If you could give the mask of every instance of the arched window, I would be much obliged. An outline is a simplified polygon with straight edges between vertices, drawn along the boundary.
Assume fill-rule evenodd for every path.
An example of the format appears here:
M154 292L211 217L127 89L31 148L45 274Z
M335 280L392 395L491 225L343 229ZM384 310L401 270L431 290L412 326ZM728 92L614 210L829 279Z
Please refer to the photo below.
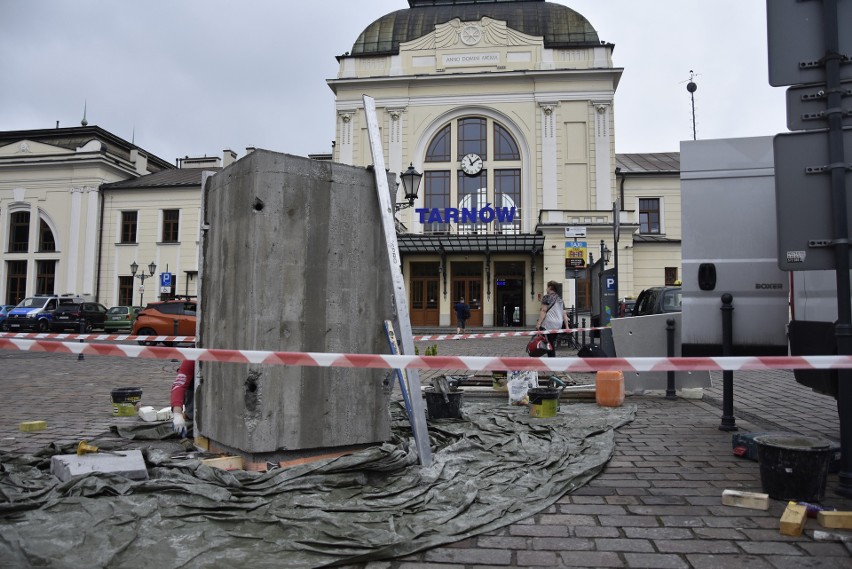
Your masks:
M48 224L45 220L41 219L40 221L39 242L39 252L55 252L56 248L55 239L53 233Z
M428 144L424 164L424 206L429 212L424 219L424 233L482 234L487 233L521 233L521 158L518 144L508 129L489 117L471 116L457 119L440 128ZM445 208L457 208L459 212L479 210L488 206L499 209L500 213L493 222L482 223L480 217L474 222L470 218L446 219ZM432 213L437 209L442 216L439 223Z
M445 162L450 160L451 142L450 138L451 132L450 125L447 125L434 136L427 150L425 162Z
M520 160L520 155L518 147L514 139L506 129L497 123L494 123L494 152L495 160Z

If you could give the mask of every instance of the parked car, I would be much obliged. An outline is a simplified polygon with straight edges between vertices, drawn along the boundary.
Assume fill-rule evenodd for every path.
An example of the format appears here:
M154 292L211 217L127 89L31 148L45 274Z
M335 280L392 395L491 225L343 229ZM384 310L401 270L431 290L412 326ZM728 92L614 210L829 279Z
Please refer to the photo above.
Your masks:
M0 305L0 330L7 331L6 325L6 321L8 313L16 306L14 305Z
M633 308L637 300L633 298L624 298L619 301L617 306L616 313L616 317L632 316Z
M107 312L104 330L108 332L116 332L123 331L130 332L137 316L144 307L138 306L112 306Z
M132 335L149 336L196 336L196 310L197 305L195 300L170 300L158 302L149 303L144 310L140 311L133 324ZM157 342L147 340L139 340L140 345L152 345ZM173 345L173 342L165 342L166 345Z
M85 301L84 298L71 295L56 296L52 295L44 295L25 298L8 313L5 323L7 330L15 332L32 330L43 333L49 330L53 315L58 306L72 304L78 304Z
M632 312L632 316L639 316L677 312L681 312L682 300L682 290L680 286L663 286L659 287L653 287L643 290L637 298Z
M55 332L59 332L70 329L76 331L88 333L95 329L104 329L104 325L107 311L106 307L98 303L90 302L83 302L76 304L61 304L53 313L49 326L51 331Z

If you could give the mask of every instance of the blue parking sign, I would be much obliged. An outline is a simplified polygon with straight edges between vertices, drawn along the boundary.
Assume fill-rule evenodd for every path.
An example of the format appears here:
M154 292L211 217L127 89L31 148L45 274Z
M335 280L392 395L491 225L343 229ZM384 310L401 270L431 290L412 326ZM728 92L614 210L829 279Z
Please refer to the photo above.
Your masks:
M160 273L160 287L171 287L172 279L172 273L168 272Z

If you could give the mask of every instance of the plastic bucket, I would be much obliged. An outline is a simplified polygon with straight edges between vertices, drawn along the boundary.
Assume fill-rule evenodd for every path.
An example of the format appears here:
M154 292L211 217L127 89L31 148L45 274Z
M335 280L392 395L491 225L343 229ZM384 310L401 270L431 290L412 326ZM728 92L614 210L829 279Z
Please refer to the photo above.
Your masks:
M555 388L532 388L528 390L530 417L547 418L556 416L558 407L559 394L559 390Z
M617 407L621 406L625 398L624 385L624 377L622 371L599 371L596 375L595 386L596 402L599 406L612 407Z
M818 502L824 497L830 461L833 453L830 441L820 438L794 435L767 435L755 437L763 492L776 500Z
M134 388L119 388L111 390L111 397L113 405L113 416L132 416L136 415L138 406L141 402L142 388L132 387Z
M429 419L462 419L461 409L463 401L463 391L459 390L455 391L451 391L446 394L448 400L445 400L444 394L431 388L427 388L424 392L426 397L427 408Z

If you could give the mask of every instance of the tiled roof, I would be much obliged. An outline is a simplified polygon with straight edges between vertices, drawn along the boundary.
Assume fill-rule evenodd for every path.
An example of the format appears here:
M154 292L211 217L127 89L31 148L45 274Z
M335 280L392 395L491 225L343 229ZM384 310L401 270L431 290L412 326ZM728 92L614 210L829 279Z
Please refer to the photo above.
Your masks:
M101 188L107 190L146 188L189 187L193 186L200 187L203 171L217 171L222 168L188 168L186 169L176 169L163 171L136 178L126 180L102 185Z
M676 173L680 172L680 156L679 152L671 152L669 153L654 153L616 154L616 165L620 168L623 173Z

